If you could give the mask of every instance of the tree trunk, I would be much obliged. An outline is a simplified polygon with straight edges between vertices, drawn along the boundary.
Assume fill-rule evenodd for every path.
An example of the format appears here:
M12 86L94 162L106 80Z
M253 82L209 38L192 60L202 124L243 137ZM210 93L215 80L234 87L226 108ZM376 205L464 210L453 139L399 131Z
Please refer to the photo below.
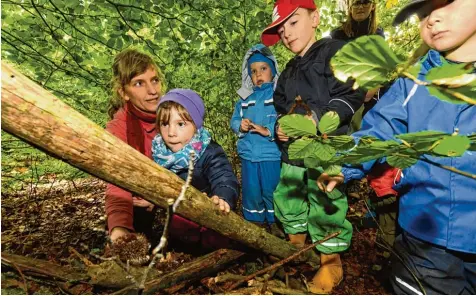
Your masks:
M173 173L161 167L150 159L94 123L44 89L27 78L12 67L2 61L2 98L1 119L2 129L16 136L82 170L111 183L142 196L147 200L163 208L167 208L167 199L177 198L184 182ZM268 233L264 230L244 220L235 213L224 215L220 213L209 199L194 187L187 188L186 198L177 209L178 214L246 245L269 254L282 258L292 255L297 250L294 246ZM318 262L318 257L314 256L312 261Z

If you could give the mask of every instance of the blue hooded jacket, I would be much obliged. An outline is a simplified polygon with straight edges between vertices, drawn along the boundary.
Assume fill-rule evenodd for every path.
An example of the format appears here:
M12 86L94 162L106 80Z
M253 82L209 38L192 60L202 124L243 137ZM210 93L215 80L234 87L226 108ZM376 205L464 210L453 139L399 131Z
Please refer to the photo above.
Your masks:
M399 223L403 229L412 235L420 239L452 250L470 253L476 253L476 180L449 171L424 162L419 161L414 165L403 170L400 183L393 187L400 193ZM430 95L426 87L417 85L410 79L398 79L374 108L367 113L363 120L362 129L352 135L357 139L365 135L373 136L385 140L394 139L394 135L430 130L452 133L457 129L460 135L468 135L476 133L476 106L467 104L454 104L443 101ZM440 164L453 167L472 174L476 174L476 151L466 151L461 157L449 158L442 158L426 156L431 160ZM423 80L426 73L432 68L441 66L443 58L438 51L430 50L423 61L419 76ZM346 180L362 178L371 168L375 161L363 164L362 169L352 168L342 168Z
M236 103L233 115L230 123L232 130L239 136L237 147L240 158L253 162L268 161L280 161L281 157L280 151L274 139L274 128L277 118L277 113L273 104L273 99L274 87L279 75L276 59L269 49L262 44L259 44L252 47L245 55L242 66L242 86L237 92L241 99ZM259 52L273 61L277 72L272 82L264 83L260 86L254 86L248 73L248 60L255 52ZM270 137L265 137L255 132L240 133L240 129L241 121L246 118L250 120L254 123L262 126L266 128L270 131Z

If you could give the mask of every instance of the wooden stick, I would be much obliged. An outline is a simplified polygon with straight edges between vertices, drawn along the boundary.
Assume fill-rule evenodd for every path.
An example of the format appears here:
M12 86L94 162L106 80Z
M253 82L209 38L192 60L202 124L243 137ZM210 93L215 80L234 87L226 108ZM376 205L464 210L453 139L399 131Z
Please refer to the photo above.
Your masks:
M312 244L305 247L294 254L270 266L250 275L241 280L240 280L233 285L227 290L228 292L236 288L246 281L250 280L259 275L266 273L279 267L286 263L287 263L300 255L305 252L330 239L335 237L339 235L341 231L330 234L321 240L320 240Z

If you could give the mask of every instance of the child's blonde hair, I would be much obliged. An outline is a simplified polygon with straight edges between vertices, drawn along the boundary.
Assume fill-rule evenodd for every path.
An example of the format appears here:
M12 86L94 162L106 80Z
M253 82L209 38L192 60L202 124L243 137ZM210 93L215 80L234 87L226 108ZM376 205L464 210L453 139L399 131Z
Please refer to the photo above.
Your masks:
M135 77L145 72L149 69L155 70L162 86L161 91L164 92L166 87L164 77L162 73L156 64L150 56L136 49L126 49L115 56L112 68L112 78L110 83L112 91L112 95L109 102L108 115L112 118L119 109L124 106L125 102L122 97L121 93L124 91L124 87Z
M346 36L351 37L355 37L355 32L353 31L352 24L352 3L356 0L351 0L349 4L348 13L346 21L342 24L342 29L346 35ZM368 34L371 35L375 34L378 28L377 6L377 4L372 1L374 8L371 12L369 16L370 20L368 31Z
M185 107L178 103L173 101L166 101L160 105L157 111L156 124L156 129L160 134L160 126L165 123L168 124L171 116L172 110L176 110L181 118L185 121L188 121L192 123L196 130L196 126L191 116Z

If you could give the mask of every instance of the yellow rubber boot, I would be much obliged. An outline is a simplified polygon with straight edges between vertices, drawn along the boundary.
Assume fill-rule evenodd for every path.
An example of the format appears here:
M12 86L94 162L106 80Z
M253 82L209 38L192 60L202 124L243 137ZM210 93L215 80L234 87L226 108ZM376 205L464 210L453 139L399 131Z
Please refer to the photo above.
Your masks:
M307 235L306 233L302 234L289 234L290 243L294 245L299 249L304 247Z
M310 291L315 294L330 294L334 288L343 280L343 270L341 261L339 253L330 254L326 255L326 254L321 253L320 260L321 258L321 266L309 285Z

